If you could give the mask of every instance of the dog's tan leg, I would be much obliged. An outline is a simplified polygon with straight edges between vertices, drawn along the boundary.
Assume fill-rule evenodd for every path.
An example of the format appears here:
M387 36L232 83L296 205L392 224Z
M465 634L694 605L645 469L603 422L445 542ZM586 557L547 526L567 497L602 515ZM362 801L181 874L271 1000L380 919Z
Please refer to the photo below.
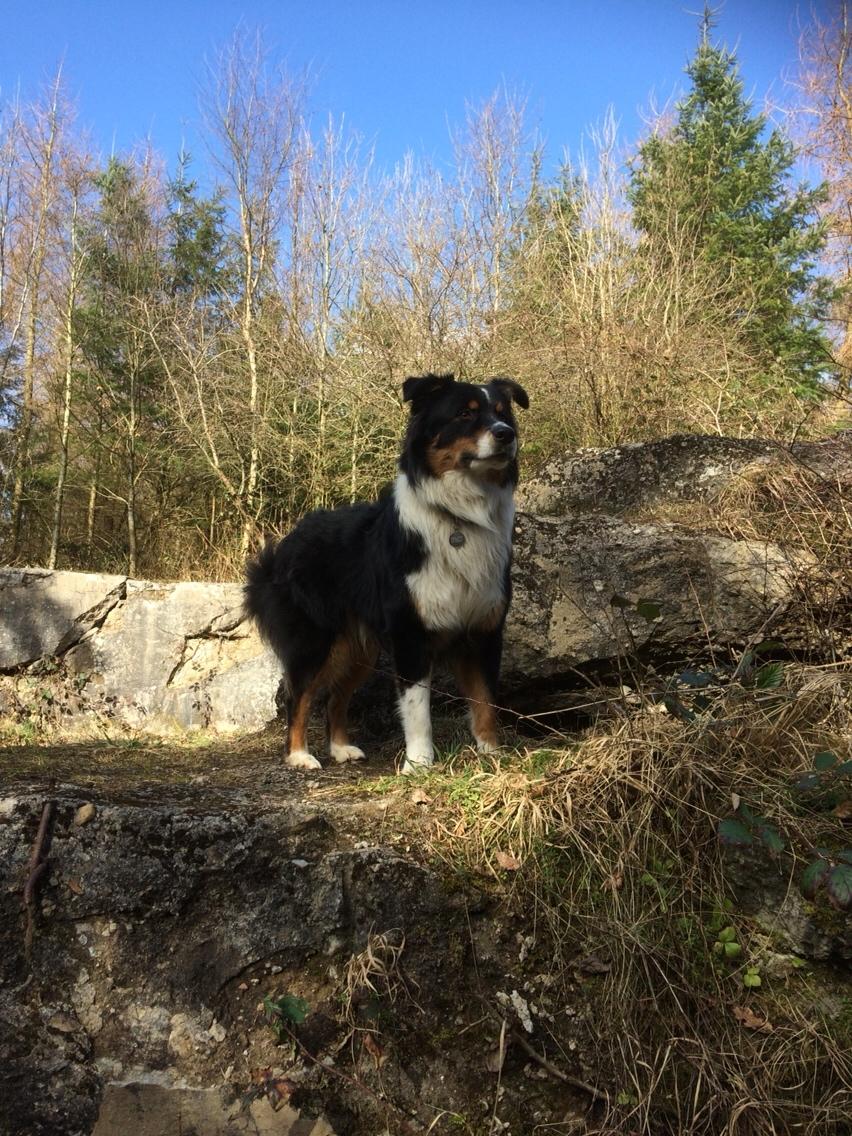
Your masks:
M339 763L363 760L366 756L360 748L350 743L347 724L348 707L354 692L369 676L375 663L378 651L372 648L365 649L361 644L352 638L347 638L345 644L341 644L336 658L337 668L332 680L328 708L329 747L332 758Z
M321 684L321 674L316 676L301 693L290 702L287 741L287 752L284 763L292 767L306 769L321 769L321 763L307 749L307 729L313 700Z
M494 696L490 690L478 661L470 658L461 658L454 661L454 671L460 691L468 700L472 730L479 752L491 752L499 747L499 736L497 724L496 708L493 704Z

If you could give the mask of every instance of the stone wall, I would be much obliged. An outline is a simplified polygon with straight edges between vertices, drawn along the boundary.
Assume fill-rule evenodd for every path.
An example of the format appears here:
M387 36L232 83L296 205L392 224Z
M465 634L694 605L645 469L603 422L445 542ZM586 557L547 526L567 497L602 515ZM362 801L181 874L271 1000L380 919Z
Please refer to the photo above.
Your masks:
M117 576L34 569L4 569L0 571L0 668L7 676L5 699L27 698L28 688L50 679L62 713L76 722L102 716L151 733L168 733L176 729L206 728L220 733L257 728L275 717L275 697L281 669L242 615L240 585L216 583L154 583Z

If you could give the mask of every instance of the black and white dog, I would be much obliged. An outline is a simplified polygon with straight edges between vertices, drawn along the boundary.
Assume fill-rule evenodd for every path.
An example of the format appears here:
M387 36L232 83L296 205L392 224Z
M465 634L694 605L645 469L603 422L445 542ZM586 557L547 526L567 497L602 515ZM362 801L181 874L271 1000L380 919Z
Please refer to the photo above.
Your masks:
M338 762L360 760L365 754L349 741L346 718L351 695L370 673L382 644L392 657L406 748L405 773L433 764L429 684L434 661L439 654L451 660L459 687L469 702L473 734L481 752L499 745L494 706L501 656L503 627L510 598L510 569L518 441L512 403L528 408L527 392L511 379L495 378L482 385L454 381L453 375L429 375L406 379L402 393L412 408L393 489L376 502L309 513L281 543L268 545L247 568L246 608L284 665L288 688L287 765L309 769L321 764L307 750L306 733L312 702L321 689L328 692L329 753Z

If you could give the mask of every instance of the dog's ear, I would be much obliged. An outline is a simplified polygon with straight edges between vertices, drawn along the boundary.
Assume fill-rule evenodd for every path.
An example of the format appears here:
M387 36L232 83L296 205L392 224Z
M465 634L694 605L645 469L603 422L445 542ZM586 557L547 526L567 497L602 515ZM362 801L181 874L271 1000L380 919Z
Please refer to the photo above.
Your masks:
M503 390L508 398L515 401L522 409L529 409L529 398L524 388L518 383L510 378L498 377L491 380L494 385Z
M454 381L454 376L450 374L437 375L430 373L424 376L406 378L403 384L403 400L415 404L444 391L448 385Z

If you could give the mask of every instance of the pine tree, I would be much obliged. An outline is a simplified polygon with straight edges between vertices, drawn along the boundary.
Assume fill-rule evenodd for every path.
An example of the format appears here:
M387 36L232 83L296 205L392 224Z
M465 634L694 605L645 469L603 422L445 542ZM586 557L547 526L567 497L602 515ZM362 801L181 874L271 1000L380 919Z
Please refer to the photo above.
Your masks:
M169 269L167 273L169 290L175 294L191 292L202 298L213 296L226 284L226 273L223 264L225 238L223 232L225 209L220 192L209 198L199 197L197 182L187 176L191 157L183 151L179 156L176 176L168 184L168 213L167 220Z
M710 42L711 14L705 10L699 47L686 69L692 88L676 108L676 120L669 132L653 135L642 144L632 166L629 194L636 226L654 246L657 257L667 244L690 242L705 269L716 273L724 289L736 299L746 333L764 377L793 383L798 394L818 396L831 358L822 326L832 299L832 285L816 276L816 262L825 242L824 226L815 217L825 190L792 186L791 175L797 152L775 128L767 134L766 116L753 113L752 103L745 97L735 54Z
M145 304L156 297L162 275L161 239L148 188L139 169L127 162L111 157L106 169L93 179L100 198L84 238L88 274L81 287L81 300L76 313L77 332L84 363L84 379L89 395L90 428L94 437L99 464L102 456L106 465L117 465L120 472L115 484L108 487L110 499L123 501L126 520L127 571L134 575L138 568L140 482L156 445L164 404L160 373L143 328L141 315ZM96 466L92 493L101 494L100 471Z

